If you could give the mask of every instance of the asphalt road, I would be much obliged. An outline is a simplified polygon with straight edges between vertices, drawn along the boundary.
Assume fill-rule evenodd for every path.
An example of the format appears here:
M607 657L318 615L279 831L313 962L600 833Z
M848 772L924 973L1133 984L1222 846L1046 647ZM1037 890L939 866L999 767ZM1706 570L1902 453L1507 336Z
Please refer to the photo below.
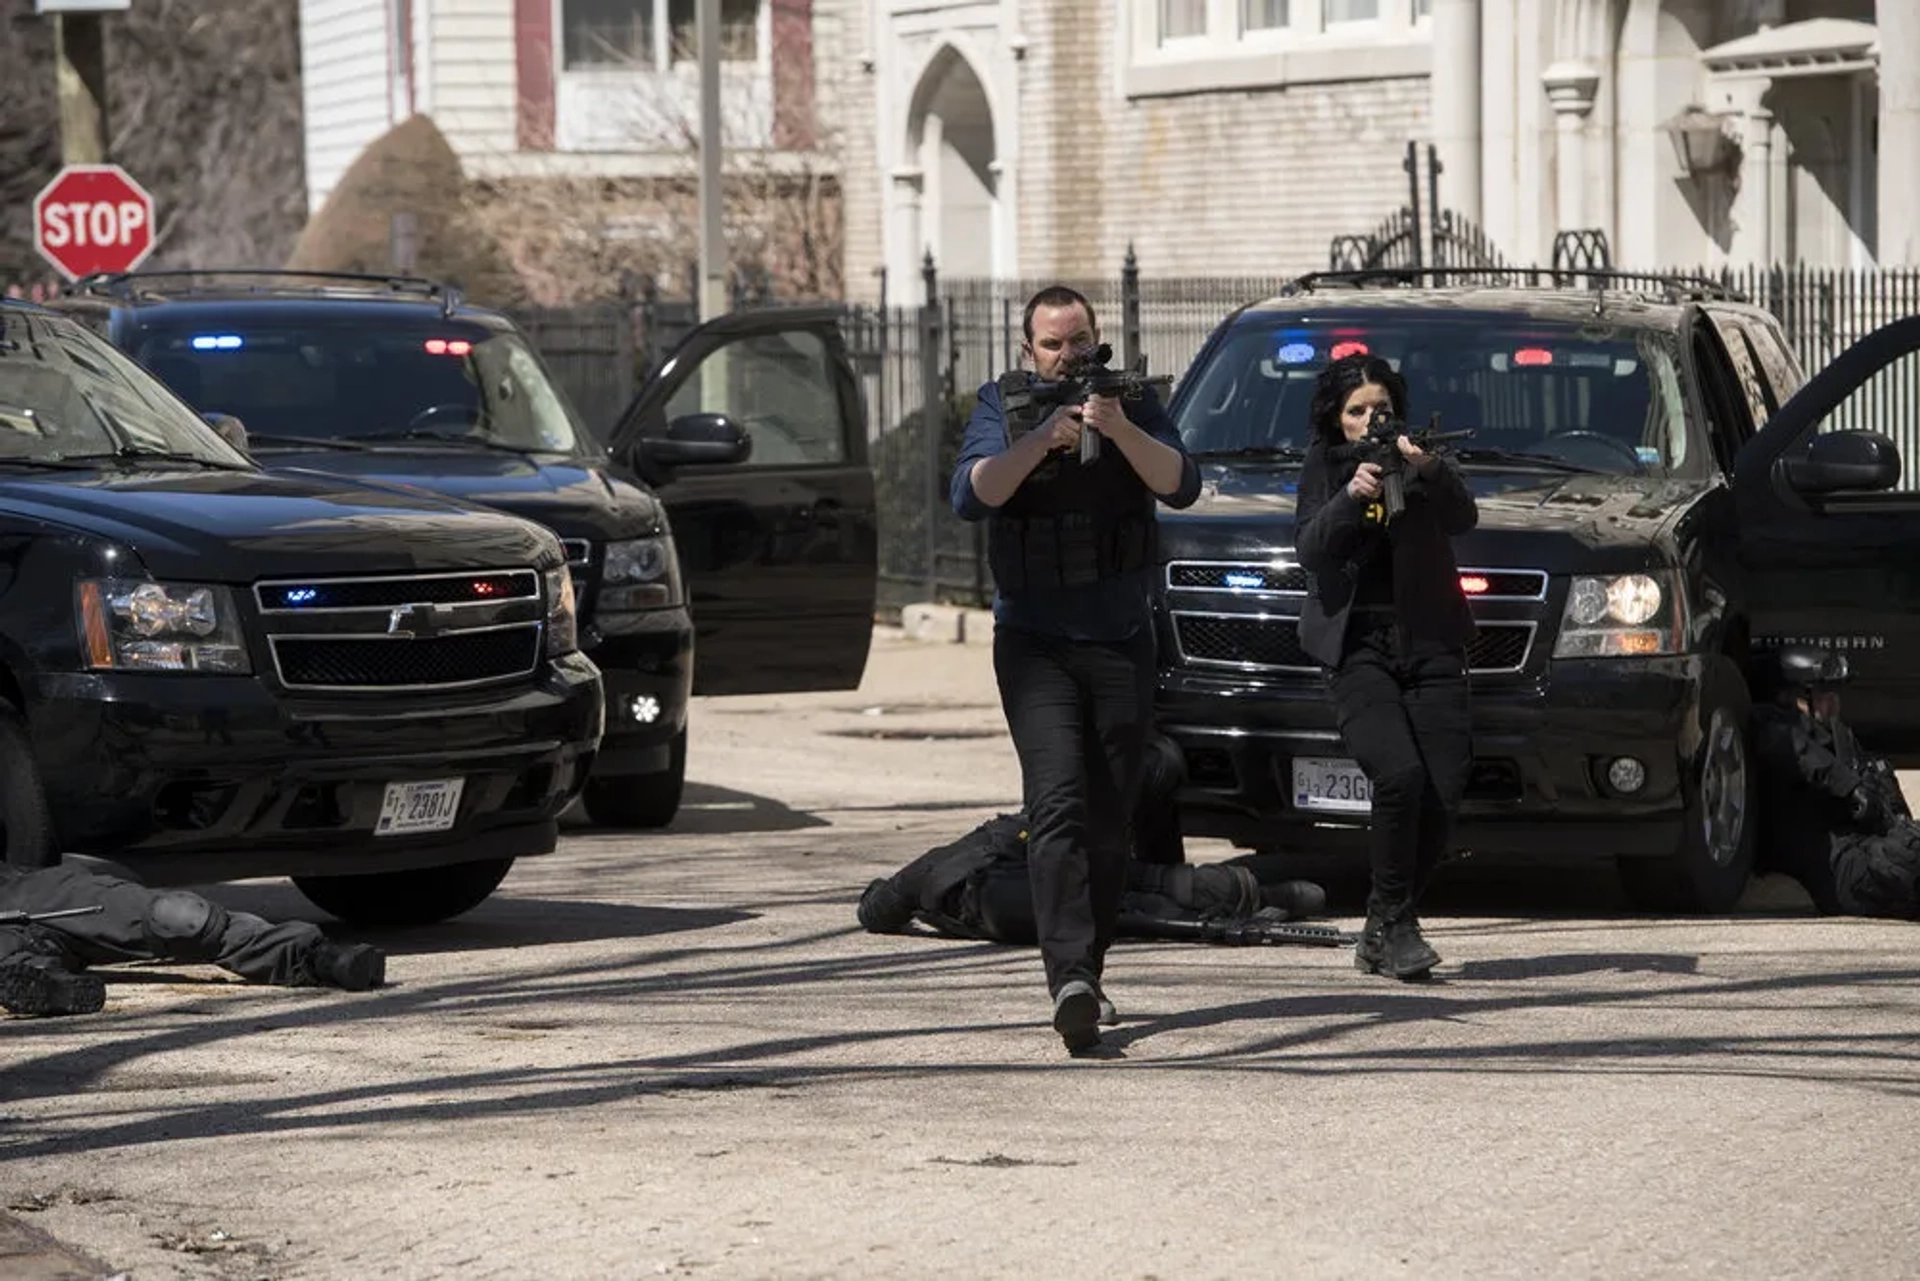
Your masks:
M1354 973L1347 950L1123 944L1108 965L1122 1058L1071 1061L1050 1030L1036 955L980 945L860 934L851 907L865 881L1017 800L984 649L918 646L883 634L861 692L705 703L696 710L688 807L672 832L635 838L574 830L556 856L522 863L496 898L455 923L385 938L391 987L359 995L246 988L209 969L113 971L106 1012L86 1019L0 1022L0 1149L1 1271L10 1276L361 1278L1015 1276L1095 1278L1920 1276L1920 1030L1914 926L1812 918L1799 895L1766 886L1732 919L1655 919L1626 915L1608 874L1454 874L1425 917L1445 962L1435 983L1411 987ZM325 920L283 882L221 887L219 898L257 911Z

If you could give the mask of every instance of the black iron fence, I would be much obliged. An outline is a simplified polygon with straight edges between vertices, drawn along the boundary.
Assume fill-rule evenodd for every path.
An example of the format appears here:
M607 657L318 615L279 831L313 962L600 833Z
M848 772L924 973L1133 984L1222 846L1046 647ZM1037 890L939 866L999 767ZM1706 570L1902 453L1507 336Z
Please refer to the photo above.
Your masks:
M863 383L869 419L869 448L879 496L881 601L886 610L921 599L979 606L990 597L981 531L952 516L947 493L948 476L978 387L1020 360L1023 302L1045 284L1067 283L1087 294L1118 360L1147 355L1150 372L1181 376L1219 322L1244 304L1279 294L1287 277L1145 278L1130 253L1117 276L1075 280L939 280L928 262L922 283L931 306L846 306L842 324ZM591 309L525 312L517 316L589 420L601 430L694 321L691 304L641 297L628 304ZM1890 320L1920 312L1920 271L1755 268L1676 271L1739 293L1778 316L1797 359L1810 374L1855 341ZM1889 367L1836 415L1833 426L1869 426L1895 437L1907 462L1907 488L1920 488L1920 360L1908 359ZM1579 269L1523 269L1519 279L1542 285L1586 283ZM739 291L736 307L775 301L758 292ZM1666 272L1628 278L1656 285ZM1457 278L1471 280L1476 269L1468 265Z

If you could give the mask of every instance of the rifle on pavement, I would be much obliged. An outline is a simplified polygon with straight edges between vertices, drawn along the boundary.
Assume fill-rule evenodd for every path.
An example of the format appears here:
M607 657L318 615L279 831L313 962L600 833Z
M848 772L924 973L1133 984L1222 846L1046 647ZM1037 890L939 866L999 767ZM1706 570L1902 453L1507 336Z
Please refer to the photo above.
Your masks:
M1117 931L1123 937L1211 943L1228 946L1296 945L1330 947L1353 945L1359 937L1330 926L1278 920L1258 915L1235 917L1179 918L1121 913Z
M36 913L14 910L0 911L0 927L25 924L33 924L46 921L99 913L105 909L102 904Z

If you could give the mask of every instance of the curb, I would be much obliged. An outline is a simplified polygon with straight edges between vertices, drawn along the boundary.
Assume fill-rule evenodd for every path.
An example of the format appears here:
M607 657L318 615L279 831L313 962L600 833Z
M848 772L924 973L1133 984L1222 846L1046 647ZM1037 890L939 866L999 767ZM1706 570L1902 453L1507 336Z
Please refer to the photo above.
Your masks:
M942 644L991 645L993 630L992 611L940 604L917 603L903 606L901 610L901 628L908 639L925 643Z

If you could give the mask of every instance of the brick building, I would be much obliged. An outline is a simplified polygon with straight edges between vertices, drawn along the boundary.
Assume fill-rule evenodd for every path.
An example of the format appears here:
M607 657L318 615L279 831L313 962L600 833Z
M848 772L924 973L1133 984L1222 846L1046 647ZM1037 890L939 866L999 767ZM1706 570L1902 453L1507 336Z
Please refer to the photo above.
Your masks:
M844 98L848 119L872 124L844 148L851 287L869 287L884 266L894 298L917 299L920 257L930 248L946 276L1112 275L1130 242L1152 274L1266 274L1324 267L1333 236L1364 232L1408 200L1405 144L1433 142L1441 159L1440 203L1479 226L1509 261L1546 261L1560 230L1603 231L1616 264L1648 267L1786 262L1841 268L1910 263L1920 257L1920 168L1903 161L1920 152L1920 3L1870 0L866 0L867 46Z

